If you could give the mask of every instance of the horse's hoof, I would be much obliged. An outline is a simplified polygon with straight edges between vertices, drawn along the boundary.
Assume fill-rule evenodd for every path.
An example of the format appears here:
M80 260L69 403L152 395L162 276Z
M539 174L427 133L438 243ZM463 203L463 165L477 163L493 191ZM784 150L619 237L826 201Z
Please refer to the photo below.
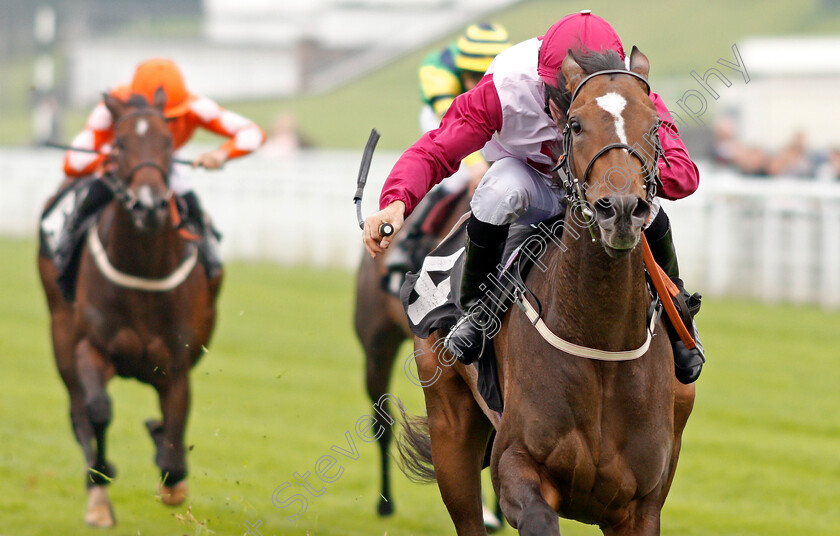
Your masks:
M114 526L116 522L111 504L104 486L92 486L88 492L88 499L87 510L85 516L85 523L90 526L104 528L109 528Z
M394 508L391 502L387 501L386 499L382 498L378 505L377 511L379 516L383 517L392 515L394 512Z
M182 480L173 486L161 485L160 490L160 498L163 503L169 506L176 506L182 504L188 495L188 485L186 481Z

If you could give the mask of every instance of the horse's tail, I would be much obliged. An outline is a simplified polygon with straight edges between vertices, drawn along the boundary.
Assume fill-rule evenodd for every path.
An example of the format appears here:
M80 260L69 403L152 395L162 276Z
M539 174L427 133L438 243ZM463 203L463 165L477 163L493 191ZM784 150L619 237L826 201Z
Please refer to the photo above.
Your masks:
M397 440L397 449L399 454L398 465L407 478L413 482L420 483L430 483L436 480L431 451L431 443L428 424L428 416L411 416L403 413L402 423L402 431Z

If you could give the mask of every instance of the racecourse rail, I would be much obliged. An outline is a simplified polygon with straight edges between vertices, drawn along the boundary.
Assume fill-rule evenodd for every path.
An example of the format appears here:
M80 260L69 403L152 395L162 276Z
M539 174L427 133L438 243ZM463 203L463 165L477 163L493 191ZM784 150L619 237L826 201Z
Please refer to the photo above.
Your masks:
M701 165L701 187L695 194L677 203L663 202L672 221L683 275L689 287L710 295L748 297L764 300L814 304L833 309L840 308L840 184L798 179L751 179L708 165ZM224 236L222 244L226 259L261 260L305 266L355 268L362 254L361 235L357 225L352 201L361 155L360 151L308 150L280 159L257 154L229 163L223 171L192 171L194 186ZM41 206L62 180L60 150L32 149L0 149L0 234L35 238ZM379 190L398 153L379 150L374 156L363 203L365 216L377 209Z

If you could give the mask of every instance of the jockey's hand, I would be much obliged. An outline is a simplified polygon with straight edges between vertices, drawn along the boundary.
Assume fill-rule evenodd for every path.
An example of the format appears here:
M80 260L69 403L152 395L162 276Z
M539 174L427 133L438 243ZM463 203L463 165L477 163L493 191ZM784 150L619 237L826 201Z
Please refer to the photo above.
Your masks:
M401 201L394 201L384 209L371 215L366 218L364 223L363 238L364 244L369 254L374 258L385 251L401 228L404 222L405 204ZM388 223L393 226L394 232L391 236L383 237L379 234L379 226L384 223Z
M469 166L469 181L468 185L470 198L472 196L485 174L489 168L489 164L483 159Z
M192 163L193 167L203 167L206 169L216 169L221 168L228 158L228 152L224 149L220 148L199 155Z

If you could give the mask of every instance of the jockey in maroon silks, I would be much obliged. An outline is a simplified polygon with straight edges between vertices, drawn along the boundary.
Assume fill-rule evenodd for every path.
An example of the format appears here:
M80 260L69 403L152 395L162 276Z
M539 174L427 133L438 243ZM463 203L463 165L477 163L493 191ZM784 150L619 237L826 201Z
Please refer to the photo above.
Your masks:
M556 123L565 124L564 112L555 108L549 113L546 86L565 93L565 88L556 88L560 66L569 50L602 52L613 50L625 58L621 41L611 24L587 11L566 16L552 26L544 36L524 41L500 53L475 88L457 97L443 117L439 128L425 134L401 156L385 182L380 199L380 210L365 220L364 242L371 256L384 252L394 238L379 236L378 229L381 223L390 222L398 232L405 218L433 186L455 171L464 156L482 148L486 159L493 163L476 190L471 203L472 214L467 223L466 256L460 290L460 306L466 312L485 297L480 289L485 279L499 265L510 225L535 223L562 214L564 190L551 177L560 134ZM660 137L667 165L663 159L658 162L661 184L658 195L675 201L696 191L699 181L698 171L679 137L665 105L657 94L649 93L662 121ZM681 280L667 216L656 200L645 234L657 261L685 294ZM483 333L465 314L446 338L445 347L467 364L479 358ZM697 348L689 350L678 339L674 340L676 375L684 384L696 381L705 359L693 322L689 330L698 342Z

